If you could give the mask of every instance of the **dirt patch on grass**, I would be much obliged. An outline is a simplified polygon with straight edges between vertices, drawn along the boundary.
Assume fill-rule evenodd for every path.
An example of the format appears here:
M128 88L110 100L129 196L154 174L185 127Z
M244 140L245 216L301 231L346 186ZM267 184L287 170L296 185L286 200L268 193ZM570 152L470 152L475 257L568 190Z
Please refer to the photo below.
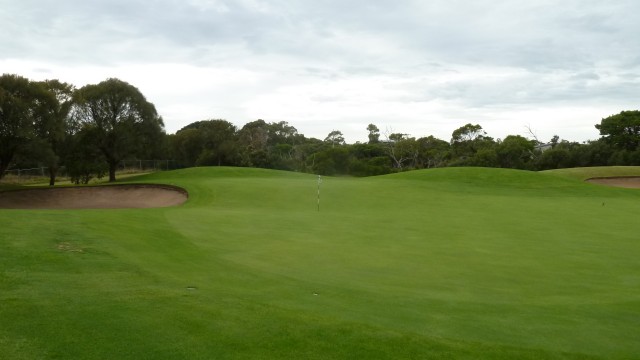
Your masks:
M127 185L92 186L28 189L24 189L0 192L0 208L9 209L111 209L134 208L150 208L176 206L184 203L189 198L186 190L175 186L150 184L129 184Z
M627 176L625 177L615 177L595 178L591 178L584 181L588 182L593 183L610 186L628 188L640 188L640 176Z
M84 251L83 249L78 246L75 245L68 242L62 242L58 244L57 249L61 251L68 252L74 252L83 253Z

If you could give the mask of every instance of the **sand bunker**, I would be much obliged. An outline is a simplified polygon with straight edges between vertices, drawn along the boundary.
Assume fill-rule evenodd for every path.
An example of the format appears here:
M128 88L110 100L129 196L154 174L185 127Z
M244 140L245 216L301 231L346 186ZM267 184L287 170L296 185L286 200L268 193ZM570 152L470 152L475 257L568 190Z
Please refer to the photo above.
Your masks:
M28 189L0 192L0 208L9 209L109 209L166 207L179 205L185 202L189 196L185 189L168 185L139 184L129 185L90 186L80 187L67 187Z
M585 180L587 182L611 186L627 188L640 188L640 177L636 176L630 176L628 177L617 177L597 178L593 178Z

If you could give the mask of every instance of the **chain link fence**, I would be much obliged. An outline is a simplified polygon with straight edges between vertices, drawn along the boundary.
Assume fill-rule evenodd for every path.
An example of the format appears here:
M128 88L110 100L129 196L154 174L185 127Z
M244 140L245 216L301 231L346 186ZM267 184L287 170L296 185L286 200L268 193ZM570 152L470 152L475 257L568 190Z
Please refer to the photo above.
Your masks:
M136 172L159 171L175 170L182 167L174 160L125 160L120 163L118 168L120 171L127 172Z
M118 167L118 173L139 173L172 170L182 168L176 160L126 160L120 163ZM49 178L49 172L48 167L35 167L37 168L19 169L9 169L5 171L5 175L0 181L6 183L17 183L34 182L47 179ZM64 180L68 178L67 169L63 166L58 169L57 176L57 180Z
M33 182L49 178L49 171L48 167L39 167L35 168L15 169L9 169L5 171L5 175L0 181L6 183L20 183ZM66 168L62 167L58 169L57 178L66 178L67 176Z

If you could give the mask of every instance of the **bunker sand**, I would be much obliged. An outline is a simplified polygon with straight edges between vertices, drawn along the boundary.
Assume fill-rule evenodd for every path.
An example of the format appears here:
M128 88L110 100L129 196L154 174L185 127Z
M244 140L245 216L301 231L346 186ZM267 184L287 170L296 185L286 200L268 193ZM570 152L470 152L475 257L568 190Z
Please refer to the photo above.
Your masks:
M640 188L640 177L634 176L627 177L617 177L595 178L588 179L585 181L593 183L610 186L620 187L627 188Z
M112 209L135 208L151 208L176 206L184 203L188 198L187 191L179 187L167 185L142 184L134 185L120 185L52 188L28 189L0 192L0 208L5 209Z

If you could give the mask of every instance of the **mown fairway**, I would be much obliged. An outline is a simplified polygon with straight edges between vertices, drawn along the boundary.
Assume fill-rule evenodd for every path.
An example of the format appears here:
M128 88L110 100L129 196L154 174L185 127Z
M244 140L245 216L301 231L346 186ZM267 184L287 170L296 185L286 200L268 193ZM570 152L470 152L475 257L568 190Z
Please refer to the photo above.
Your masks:
M316 208L316 176L254 169L200 168L136 177L133 181L181 185L190 192L190 200L183 207L139 210L0 210L0 359L314 359L435 358L496 359L528 358L613 359L640 358L640 190L607 188L548 173L536 173L510 170L447 168L368 178L323 178L320 213Z

